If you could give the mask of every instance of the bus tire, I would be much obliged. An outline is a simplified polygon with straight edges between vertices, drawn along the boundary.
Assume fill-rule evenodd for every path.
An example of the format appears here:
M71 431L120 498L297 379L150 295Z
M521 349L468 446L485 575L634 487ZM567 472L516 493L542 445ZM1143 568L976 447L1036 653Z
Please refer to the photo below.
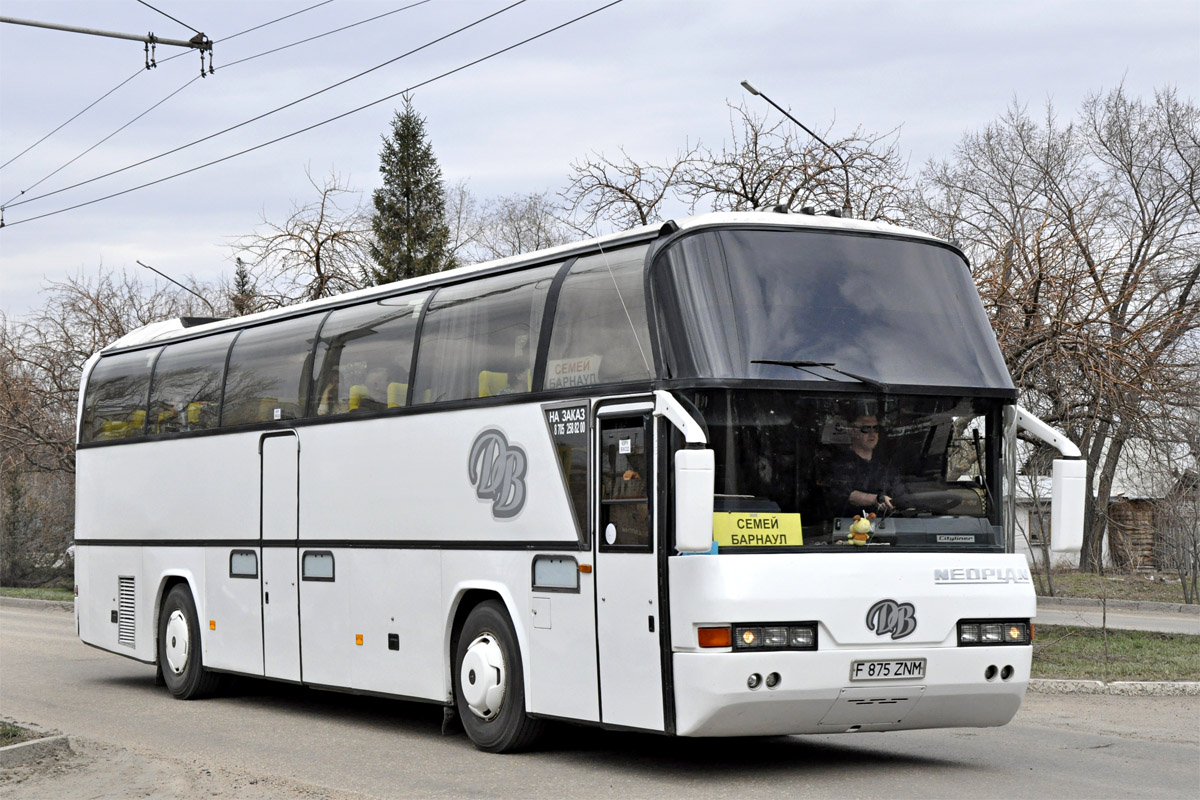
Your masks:
M199 699L213 694L217 688L220 676L205 669L202 664L200 630L194 602L188 584L180 583L170 590L162 606L158 628L158 661L165 685L175 698L184 700Z
M528 748L542 731L543 723L526 714L522 664L514 628L503 604L494 599L478 604L469 614L458 634L454 663L454 695L459 717L470 740L479 750L496 753L513 752Z

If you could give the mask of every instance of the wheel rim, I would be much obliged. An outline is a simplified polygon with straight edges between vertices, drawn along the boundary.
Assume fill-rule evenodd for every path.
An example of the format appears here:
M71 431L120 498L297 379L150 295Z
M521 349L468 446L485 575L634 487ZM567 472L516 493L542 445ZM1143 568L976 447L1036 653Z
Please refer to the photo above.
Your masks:
M186 619L181 610L176 609L168 617L165 633L164 650L168 667L174 675L181 675L186 668L189 654L189 633Z
M486 722L495 719L501 711L506 694L507 672L503 652L495 635L490 633L483 633L471 642L464 655L460 669L460 685L463 698L474 715Z

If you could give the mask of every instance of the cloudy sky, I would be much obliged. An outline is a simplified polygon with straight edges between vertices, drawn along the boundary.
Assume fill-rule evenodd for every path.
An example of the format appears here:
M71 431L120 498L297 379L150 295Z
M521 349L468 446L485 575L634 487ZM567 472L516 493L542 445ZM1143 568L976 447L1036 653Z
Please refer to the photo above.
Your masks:
M0 310L19 315L36 306L44 282L105 267L137 269L137 259L175 276L211 281L232 272L232 239L314 197L305 169L318 178L334 172L368 195L378 184L378 149L399 97L284 141L118 197L54 213L212 162L405 90L604 5L611 0L528 0L478 25L302 103L148 163L72 187L219 132L420 47L511 4L514 0L431 0L400 11L418 0L249 0L204 2L115 0L0 0L0 16L182 40L201 30L214 40L214 75L200 80L197 53L159 45L156 70L145 71L142 43L0 23L0 203L7 203L0 235ZM1123 2L1038 0L897 2L776 0L627 0L508 53L414 90L447 182L466 179L477 197L562 189L572 161L594 151L649 160L665 158L689 140L718 145L729 131L728 101L773 113L759 98L746 98L738 82L746 78L810 126L839 136L861 125L867 131L901 130L899 141L915 172L927 159L948 155L963 133L984 126L1014 100L1037 108L1050 101L1069 118L1087 93L1124 84L1129 93L1150 97L1156 88L1173 84L1184 98L1200 99L1200 0ZM18 154L126 79L137 76L22 156ZM385 13L375 21L260 57L268 51ZM84 152L177 90L173 97L89 152Z

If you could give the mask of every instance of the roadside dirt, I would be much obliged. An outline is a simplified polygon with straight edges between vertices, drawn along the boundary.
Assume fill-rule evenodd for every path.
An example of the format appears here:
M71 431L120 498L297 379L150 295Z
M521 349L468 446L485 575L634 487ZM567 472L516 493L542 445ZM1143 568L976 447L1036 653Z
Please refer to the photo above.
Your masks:
M176 760L71 737L72 752L0 770L0 796L14 800L60 800L64 798L88 798L94 800L137 798L149 800L202 800L228 798L243 800L360 800L363 795L301 783L284 778L255 774L190 760Z
M17 800L60 800L64 798L114 799L141 798L152 800L205 800L229 798L252 800L363 800L366 795L308 784L282 777L234 769L190 759L174 759L151 753L70 737L73 752L0 771L0 796ZM1200 697L1127 697L1071 695L1062 696L1030 694L1012 724L1067 730L1085 728L1093 733L1149 741L1200 746Z

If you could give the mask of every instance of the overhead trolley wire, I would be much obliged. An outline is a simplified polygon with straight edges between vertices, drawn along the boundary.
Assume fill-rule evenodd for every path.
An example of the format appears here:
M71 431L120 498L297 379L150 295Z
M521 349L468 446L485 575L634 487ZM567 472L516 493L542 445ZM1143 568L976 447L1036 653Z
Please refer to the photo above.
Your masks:
M146 71L143 67L108 91L77 113L19 153L0 165L0 171L30 151L129 82ZM334 0L324 0L315 4L270 21L255 26L231 35L220 40L224 42L239 36L268 26L297 15L301 14L332 2ZM159 60L160 64L188 54L188 50ZM18 196L34 186L30 186L16 196Z
M509 5L446 34L395 57L338 82L234 125L153 156L80 182L10 204L5 204L4 208L13 208L98 181L176 153L260 120L362 77L448 39L525 3L528 0L517 0Z
M228 68L257 58L276 53L289 48L303 44L365 24L430 2L432 0L419 0L417 2L352 23L339 28L253 55L225 64L223 68Z
M145 110L63 164L7 201L0 208L7 208L9 203L39 185L87 154L151 112L198 80L202 76L193 76L190 80Z
M0 166L1 170L34 148L113 93L144 72L143 68L139 67L137 71L98 98L64 122Z
M501 49L371 102L295 131L228 155L173 174L95 199L7 224L8 227L45 218L108 200L168 181L264 148L339 120L455 74L492 59L585 19L623 2L623 0L613 0L608 3L553 27Z
M175 90L103 138L34 183L19 192L0 205L0 208L8 209L10 203L47 180L146 115L185 89L197 80L199 76L192 78ZM301 44L302 44L370 22L432 1L430 0L418 0L420 1L330 31L241 59L225 65L224 69ZM182 55L187 55L186 51L162 60L162 63ZM54 194L49 192L29 200L34 200ZM220 41L225 41L248 31L243 31ZM254 30L272 23L265 23L247 30ZM143 69L125 81L127 82L143 71ZM303 12L299 11L287 16L292 16ZM308 10L317 6L310 6ZM326 3L333 0L325 0Z
M242 35L268 26L327 4L333 2L333 0L324 0L313 5L270 21L247 29L215 41L225 42Z

